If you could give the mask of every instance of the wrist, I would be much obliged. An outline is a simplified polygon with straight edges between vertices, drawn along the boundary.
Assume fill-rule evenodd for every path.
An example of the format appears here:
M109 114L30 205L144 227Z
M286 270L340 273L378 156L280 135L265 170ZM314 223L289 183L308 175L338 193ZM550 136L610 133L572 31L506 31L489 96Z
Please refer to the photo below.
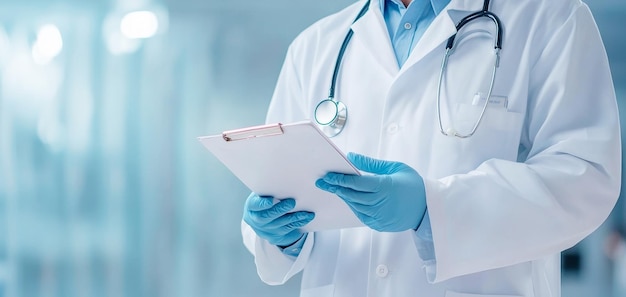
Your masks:
M299 239L294 242L290 244L285 246L279 245L276 246L285 254L293 256L298 256L306 240L307 236L308 233L303 233Z

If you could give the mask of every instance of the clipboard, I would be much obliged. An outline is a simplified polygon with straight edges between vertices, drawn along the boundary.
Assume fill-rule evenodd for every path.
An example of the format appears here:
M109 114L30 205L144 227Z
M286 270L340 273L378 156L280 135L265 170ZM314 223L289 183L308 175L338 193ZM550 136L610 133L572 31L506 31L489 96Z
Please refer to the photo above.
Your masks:
M272 196L277 199L293 198L297 201L294 211L305 210L315 213L315 219L301 229L308 232L364 226L353 213L345 202L334 194L321 190L315 186L315 181L329 172L335 172L360 175L359 171L347 160L345 156L317 126L308 120L289 124L273 124L226 131L218 135L198 137L199 141L245 185L254 192L262 196Z

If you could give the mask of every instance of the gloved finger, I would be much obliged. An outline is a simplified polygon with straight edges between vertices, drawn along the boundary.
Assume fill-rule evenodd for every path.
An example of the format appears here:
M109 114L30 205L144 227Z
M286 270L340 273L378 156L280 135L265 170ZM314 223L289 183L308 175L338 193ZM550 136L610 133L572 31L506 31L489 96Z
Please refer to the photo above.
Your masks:
M320 189L331 193L335 193L339 187L340 186L330 184L325 181L322 179L318 179L315 183L316 187Z
M297 229L293 229L284 236L285 241L289 242L287 244L283 243L282 246L285 247L289 246L293 244L299 240L306 234ZM286 239L290 239L291 240L286 240Z
M297 230L292 230L292 231L279 238L274 238L273 240L269 240L270 243L280 247L285 248L292 245L305 235L301 231Z
M356 202L352 202L340 196L349 206L354 212L357 212L365 216L372 217L376 217L379 215L381 206L381 202L369 204L364 204Z
M389 174L395 172L402 163L382 160L376 159L363 155L350 152L347 156L348 160L359 170L376 174Z
M258 236L268 241L273 244L277 241L282 237L282 235L274 234L273 232L269 232L265 230L262 229L252 228Z
M268 209L256 212L255 212L258 217L262 219L266 219L272 221L281 216L291 211L295 208L296 204L295 199L289 198L280 201Z
M281 246L288 246L294 243L304 235L298 230L293 230L284 234L275 234L274 232L270 232L262 230L253 229L258 236L266 240L271 244Z
M364 224L369 227L373 229L378 230L377 221L374 217L363 212L362 212L360 208L355 208L352 204L348 204L348 205L357 218Z
M249 224L261 225L265 225L269 223L294 209L296 204L294 199L289 198L282 200L269 209L260 211L249 211L245 217L244 215L244 220Z
M279 217L266 225L268 230L277 229L281 229L288 225L299 222L303 221L307 223L313 220L315 216L315 214L311 212L303 211L297 211L299 212L288 213Z
M352 189L340 186L330 184L321 179L316 181L316 186L321 189L335 194L341 198L347 203L349 204L353 203L365 205L374 205L381 202L379 201L383 196L378 192L370 193L372 192L362 192Z
M285 235L306 225L310 223L314 218L314 216L308 216L303 219L290 222L288 224L282 225L276 229L275 228L274 233L278 234Z
M366 192L376 192L380 191L384 183L386 178L390 178L387 176L378 176L368 175L364 176L345 174L331 172L326 174L322 179L326 182L330 184L350 188L357 191Z
M251 193L247 199L245 205L246 209L250 211L259 211L266 210L270 208L274 205L274 201L273 197L269 196L260 196L255 193Z

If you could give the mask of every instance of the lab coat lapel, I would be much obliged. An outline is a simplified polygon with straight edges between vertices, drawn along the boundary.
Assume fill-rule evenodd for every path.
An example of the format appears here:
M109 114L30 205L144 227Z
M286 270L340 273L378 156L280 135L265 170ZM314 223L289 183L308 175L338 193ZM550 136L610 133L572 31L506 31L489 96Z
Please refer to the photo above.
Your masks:
M352 43L358 44L359 51L362 49L369 52L372 56L389 75L394 76L398 73L399 68L391 43L384 19L378 6L379 0L372 0L368 12L356 22L351 27L354 32Z
M456 22L459 21L452 17L460 14L464 16L470 13L481 9L482 2L467 0L452 0L448 6L442 11L437 16L430 25L418 42L400 71L401 74L423 58L437 47L445 47L445 43L450 37L456 33Z

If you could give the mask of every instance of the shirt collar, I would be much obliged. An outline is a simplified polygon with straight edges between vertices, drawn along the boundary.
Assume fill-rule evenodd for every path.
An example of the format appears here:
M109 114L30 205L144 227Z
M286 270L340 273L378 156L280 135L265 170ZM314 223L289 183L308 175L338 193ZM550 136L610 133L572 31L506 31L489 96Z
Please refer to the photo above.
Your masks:
M447 6L450 1L451 0L430 0L431 6L435 13L435 15L437 15ZM401 4L401 0L379 0L379 3L380 11L383 12L386 4L389 1L393 1ZM412 0L415 1L425 1L423 0Z

